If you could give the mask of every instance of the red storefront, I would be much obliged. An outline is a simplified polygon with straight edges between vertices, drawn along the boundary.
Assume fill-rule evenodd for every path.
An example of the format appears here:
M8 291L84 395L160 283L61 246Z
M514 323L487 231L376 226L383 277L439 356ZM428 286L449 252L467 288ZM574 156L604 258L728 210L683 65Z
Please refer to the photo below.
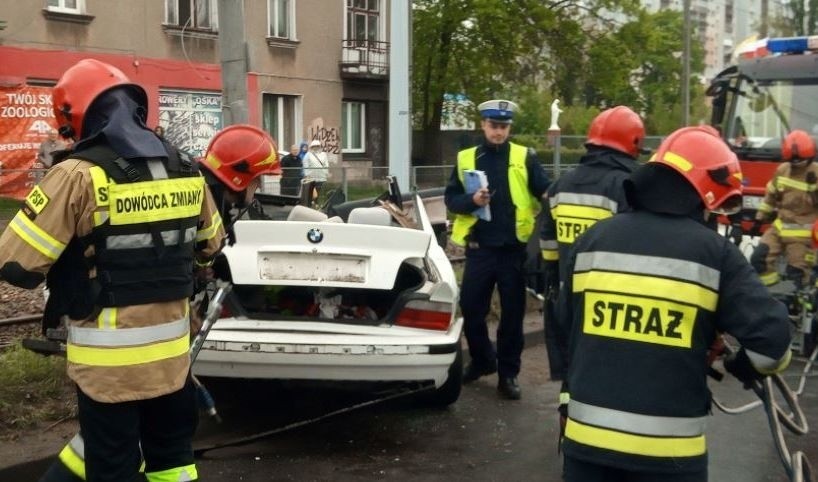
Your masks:
M37 178L28 170L34 166L40 142L46 139L49 130L56 127L51 110L51 87L67 68L84 58L94 58L118 67L134 82L142 86L149 96L148 126L163 125L170 142L195 154L201 154L212 136L222 127L221 104L221 77L219 64L200 63L126 55L58 50L47 50L0 46L0 164L0 197L24 198Z

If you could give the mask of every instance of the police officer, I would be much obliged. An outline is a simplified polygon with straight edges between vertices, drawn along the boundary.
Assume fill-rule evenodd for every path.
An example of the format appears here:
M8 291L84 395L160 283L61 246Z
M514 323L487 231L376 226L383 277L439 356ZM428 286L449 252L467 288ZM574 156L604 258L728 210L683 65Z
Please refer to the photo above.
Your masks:
M645 136L645 129L641 118L630 107L618 106L602 112L594 118L590 126L586 143L587 153L581 158L577 167L567 172L549 186L548 193L549 209L545 212L540 241L544 266L546 299L543 308L546 344L551 380L562 380L564 376L567 338L558 333L555 310L560 280L564 279L568 250L577 238L581 234L597 221L627 210L627 204L622 183L638 165L637 161Z
M786 307L771 297L735 244L704 225L708 212L736 212L741 206L741 173L737 158L711 127L685 127L667 137L649 163L636 169L624 186L633 210L596 223L575 243L566 267L568 274L561 292L558 315L570 337L569 354L570 365L561 401L568 403L564 438L564 479L568 482L622 480L707 481L707 459L704 427L710 404L710 395L706 383L708 349L720 332L731 333L743 346L736 356L725 360L725 368L746 384L786 368L790 357L789 321Z
M45 315L70 318L66 353L68 375L77 385L79 422L84 441L85 473L88 481L142 481L139 471L143 453L148 480L198 480L191 444L197 421L194 390L189 373L189 298L193 292L195 264L207 265L221 248L225 233L214 202L194 164L170 151L146 125L147 93L112 65L86 58L67 70L52 91L54 111L61 135L76 141L72 155L52 168L27 197L24 205L0 237L0 278L23 288L35 288L47 276L51 294Z
M259 186L262 175L280 173L276 144L267 133L253 126L247 125L234 125L221 130L211 141L201 165L204 178L215 199L221 218L225 220L227 232L232 232L232 215L239 209L244 208L251 204L253 194ZM85 446L82 436L77 433L61 451L57 460L40 480L40 482L77 482L85 480L86 471L84 458ZM208 237L209 233L203 231L201 237ZM211 229L217 228L220 224L212 224Z
M485 375L499 372L498 392L507 399L520 399L521 392L517 379L523 342L522 323L526 306L524 263L526 256L525 244L534 230L535 218L549 182L533 151L509 141L510 128L517 105L507 100L490 100L479 105L484 141L479 145L458 152L457 163L445 191L446 207L455 214L451 238L453 243L466 247L466 259L461 290L460 306L464 317L464 329L472 360L465 370L463 382L470 383ZM496 351L489 338L486 319L496 283L499 292L501 311ZM467 192L464 182L464 171L483 170L488 181L487 185ZM480 218L473 212L486 206L490 211L490 220Z
M783 253L787 261L787 274L794 278L796 283L808 283L810 270L814 263L814 252L811 246L811 227L818 217L818 166L813 163L816 153L816 143L806 131L794 130L786 136L782 144L782 160L786 161L777 168L773 177L767 184L765 196L757 211L754 229L758 234L760 225L774 220L772 226L765 231L751 257L751 263L760 275L763 283L768 286L776 284L780 280L777 268L779 256Z

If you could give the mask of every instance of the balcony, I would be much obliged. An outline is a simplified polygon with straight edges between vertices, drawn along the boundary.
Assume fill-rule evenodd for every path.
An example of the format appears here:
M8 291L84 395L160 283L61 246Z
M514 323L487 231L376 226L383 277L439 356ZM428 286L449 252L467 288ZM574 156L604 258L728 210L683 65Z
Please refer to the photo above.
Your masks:
M342 59L340 63L340 74L342 79L360 79L383 80L388 79L389 67L389 42L361 40L342 40Z

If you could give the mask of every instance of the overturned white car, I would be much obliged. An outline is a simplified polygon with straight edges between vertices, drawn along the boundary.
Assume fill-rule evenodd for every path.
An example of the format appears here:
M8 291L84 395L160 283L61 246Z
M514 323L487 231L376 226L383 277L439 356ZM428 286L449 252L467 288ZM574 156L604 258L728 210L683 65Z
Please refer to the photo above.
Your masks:
M458 297L457 283L450 263L438 242L421 198L417 196L398 211L391 205L352 208L346 220L296 205L285 220L239 221L234 225L236 243L226 248L217 273L234 284L219 320L213 326L193 367L196 375L217 377L384 382L429 382L435 387L428 399L434 404L447 405L457 400L460 392L462 369L461 337L462 319L455 316Z

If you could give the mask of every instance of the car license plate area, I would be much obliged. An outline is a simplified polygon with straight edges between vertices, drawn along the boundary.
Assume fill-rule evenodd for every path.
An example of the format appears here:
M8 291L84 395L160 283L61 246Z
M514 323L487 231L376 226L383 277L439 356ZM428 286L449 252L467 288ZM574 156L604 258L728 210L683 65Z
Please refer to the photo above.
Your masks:
M358 256L309 253L259 253L258 258L259 278L265 280L307 281L318 282L337 282L366 283L367 258Z

